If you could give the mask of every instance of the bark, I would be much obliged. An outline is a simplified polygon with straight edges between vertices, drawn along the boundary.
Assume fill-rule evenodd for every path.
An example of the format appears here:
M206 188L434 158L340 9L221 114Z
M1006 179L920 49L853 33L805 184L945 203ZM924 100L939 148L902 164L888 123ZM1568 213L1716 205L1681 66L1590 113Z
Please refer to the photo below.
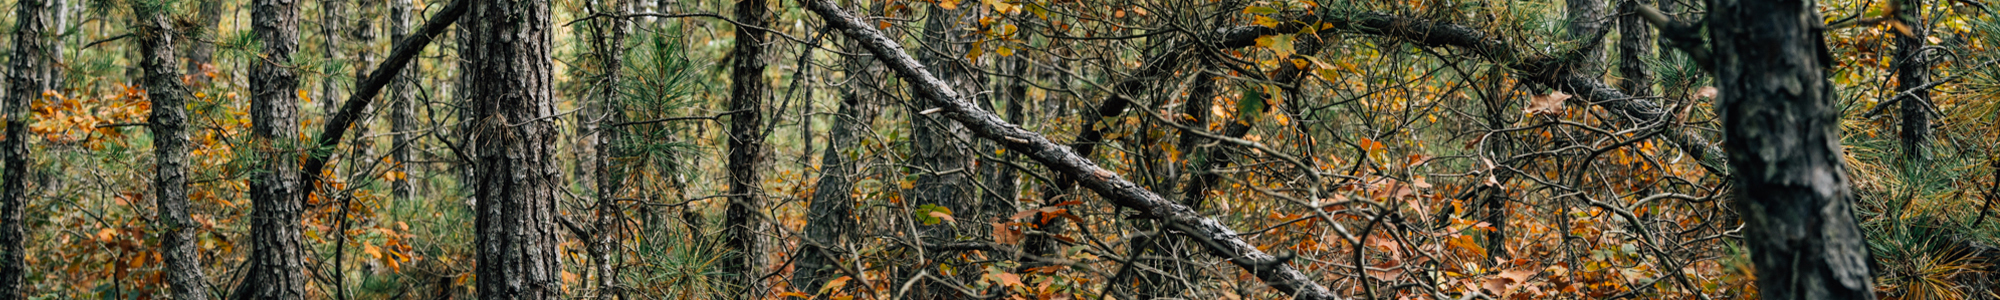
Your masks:
M972 185L972 150L965 142L971 140L963 126L935 114L922 114L917 111L943 106L941 99L920 98L908 113L913 131L910 141L913 153L911 161L916 167L917 178L911 191L912 208L933 205L946 208L958 216L971 216L974 209ZM977 15L969 10L946 10L932 5L926 17L926 23L921 40L931 51L920 52L917 59L960 93L978 90L970 61L960 59L968 49L958 39L968 33L963 27L976 21ZM948 224L939 223L931 226L919 225L923 240L932 243L951 240L957 235Z
M1822 19L1816 12L1813 0L1768 1L1721 0L1712 2L1708 18L1719 94L1716 105L1725 133L1724 147L1731 153L1728 159L1736 174L1735 205L1744 218L1745 238L1757 271L1758 293L1765 299L1874 299L1864 238L1851 213L1851 194L1838 131L1839 117L1833 87L1824 77L1827 62L1820 59L1827 49L1821 38Z
M298 120L297 75L291 72L293 67L291 58L297 47L299 21L296 2L285 0L260 0L253 5L253 30L261 42L263 59L254 60L250 82L253 95L251 101L252 137L261 170L252 173L249 185L252 204L252 230L253 250L249 257L249 274L234 294L239 299L304 299L307 280L302 271L307 254L301 235L301 217L306 199L302 194L300 167L297 160Z
M860 159L862 153L861 143L880 111L883 96L878 94L876 88L884 84L879 79L884 73L871 56L855 55L846 57L845 65L848 77L838 112L833 118L828 135L828 145L821 157L823 172L815 188L808 212L808 224L805 229L807 242L802 244L795 255L798 259L792 283L796 290L809 293L818 291L822 285L836 275L839 247L853 240L857 224L854 213L855 203L851 196L854 185L863 175Z
M725 247L736 252L723 261L722 269L735 276L726 281L736 289L734 293L740 299L760 299L770 287L761 279L769 269L766 254L770 245L765 236L770 226L764 218L765 201L762 186L761 167L766 166L763 123L764 103L770 96L770 84L762 77L768 63L768 33L761 29L771 24L772 14L765 0L738 0L735 6L736 21L743 25L736 28L732 57L731 89L729 110L735 112L730 118L727 166L729 174L730 195L725 217Z
M1201 241L1210 252L1243 268L1274 288L1300 299L1337 299L1331 292L1285 262L1262 252L1244 240L1233 230L1212 219L1204 218L1186 206L1171 202L1076 154L1042 136L1001 120L998 116L980 109L908 56L897 42L889 39L871 26L841 10L828 0L804 0L804 4L846 35L859 40L901 77L916 86L920 94L943 104L941 114L964 125L967 129L987 139L1002 143L1011 151L1024 154L1048 167L1054 172L1077 176L1081 185L1094 191L1119 206L1136 210L1146 216L1160 219L1184 234Z
M34 0L21 0L16 3L17 7L12 54L6 69L7 90L0 97L0 120L4 120L5 135L0 137L0 299L19 299L26 294L25 275L27 271L25 261L25 245L31 236L26 229L24 215L30 199L27 182L31 163L29 156L27 126L32 117L27 109L32 100L40 97L43 91L53 88L52 58L58 54L52 49L55 39L47 35L52 27L47 17L51 9L50 2Z
M1896 48L1895 55L1895 67L1898 91L1906 91L1912 96L1903 96L1898 92L1901 119L1899 136L1905 160L1913 162L1927 161L1930 155L1925 151L1931 138L1930 127L1931 112L1928 108L1930 100L1929 90L1920 87L1930 82L1929 69L1931 65L1924 52L1928 28L1927 23L1921 16L1923 0L1901 0L1891 2L1897 6L1895 18L1910 31L1891 30L1895 33Z
M345 59L344 44L343 40L347 34L346 27L349 19L347 10L351 0L320 0L321 19L319 25L322 42L322 57L325 61L334 62L340 62ZM340 93L337 82L338 76L330 76L336 72L329 72L328 76L323 76L320 80L322 91L318 98L326 100L321 101L321 111L329 114L339 107L339 103L330 100L340 99Z
M412 199L414 188L407 176L412 169L410 164L415 145L414 141L417 122L415 114L415 81L419 72L413 71L411 75L399 74L390 82L390 102L389 115L392 133L391 156L394 161L390 166L390 170L404 175L390 182L392 199L399 202ZM390 36L393 41L404 41L411 33L414 10L412 0L391 0L389 7Z
M177 34L163 3L158 1L134 1L130 3L133 12L141 68L145 74L143 84L152 108L148 121L152 131L156 167L153 181L157 214L155 231L159 232L160 254L164 263L161 272L174 299L208 299L205 278L194 242L196 225L190 217L186 170L189 152L189 137L187 133L186 90L181 84L175 49Z
M369 70L365 68L375 64L375 56L372 51L376 36L374 25L379 17L377 8L382 5L380 0L358 0L355 12L356 17L351 19L352 23L348 25L346 34L348 41L344 47L349 49L352 60L348 61L348 67L353 69L353 80L358 81L367 77ZM351 151L352 163L359 165L351 171L357 173L372 172L364 165L374 154L373 140L367 134L373 129L371 125L374 110L371 105L363 105L363 114L353 125L356 132L353 138ZM349 176L362 176L360 173Z
M596 299L615 299L620 296L617 280L618 269L615 261L621 251L620 226L623 213L616 200L622 189L624 170L616 161L624 152L621 146L622 131L605 125L619 123L624 119L620 105L623 101L621 69L626 48L624 42L628 21L623 18L599 18L590 23L589 33L602 79L596 83L595 101L589 102L583 122L594 154L590 179L595 179L595 215L587 251L592 261L591 272L595 273ZM608 14L621 15L629 13L628 0L610 0Z
M1655 95L1652 88L1654 82L1652 73L1643 59L1653 56L1655 42L1650 27L1637 11L1639 6L1649 4L1654 1L1640 0L1619 0L1617 25L1620 35L1618 42L1619 51L1618 72L1623 78L1618 85L1619 89L1632 96L1642 97Z
M1566 0L1567 37L1577 48L1570 66L1572 71L1595 79L1604 73L1605 53L1602 41L1610 20L1605 14L1607 0Z
M552 83L551 40L551 15L547 1L510 0L473 2L467 17L467 31L473 33L460 55L474 64L470 73L469 117L479 120L467 138L474 158L474 185L477 244L477 288L482 299L555 299L563 294L558 246L561 240L556 222L556 198L562 183L556 157L555 102ZM348 109L366 105L347 105L339 116L348 116Z
M212 59L215 49L216 33L223 11L224 0L200 0L197 5L196 19L197 27L193 28L187 28L185 35L189 39L186 61L185 72L197 74L202 73L202 65L212 63ZM197 76L196 78L206 79L206 76Z

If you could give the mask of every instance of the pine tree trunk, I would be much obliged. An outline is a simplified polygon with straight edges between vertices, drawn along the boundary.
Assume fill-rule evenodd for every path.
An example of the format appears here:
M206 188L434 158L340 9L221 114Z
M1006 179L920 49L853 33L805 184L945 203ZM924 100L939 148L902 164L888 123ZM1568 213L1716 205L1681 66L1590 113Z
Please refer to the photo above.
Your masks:
M1828 61L1821 61L1828 51L1822 39L1822 18L1816 13L1814 1L1719 0L1711 2L1709 18L1718 93L1716 108L1722 121L1729 164L1736 174L1735 205L1743 215L1746 243L1757 271L1758 290L1763 299L1873 299L1874 293L1864 238L1852 215L1850 186L1838 133L1839 116L1833 86L1824 78Z
M163 262L162 272L173 299L208 299L205 276L193 241L196 224L191 220L186 171L189 153L185 88L181 85L175 49L177 34L163 3L159 1L131 1L139 47L140 67L145 73L143 84L152 108L148 121L152 131L156 166L153 181L157 215L155 232L159 232L160 251Z
M941 106L937 99L921 99L909 108L913 133L910 139L917 176L912 193L912 208L933 205L951 210L955 214L970 213L972 194L968 189L973 172L971 168L971 149L963 142L972 140L963 126L935 114L922 114L918 111ZM933 50L920 52L917 59L937 76L962 93L977 90L977 82L971 80L971 70L959 60L967 50L964 43L958 43L957 37L965 35L963 26L972 22L977 16L965 10L946 10L933 6L929 11L921 40ZM957 233L949 231L950 225L940 223L920 227L924 242L936 242L952 238Z
M1926 45L1928 26L1921 14L1924 0L1902 0L1891 2L1899 6L1894 17L1910 31L1891 30L1896 35L1895 67L1898 95L1892 97L1900 100L1899 104L1901 119L1900 138L1904 159L1913 162L1924 162L1930 158L1926 150L1931 138L1930 127L1931 111L1928 107L1930 100L1928 89L1915 89L1930 82L1929 68L1931 64L1927 59L1923 49Z
M198 27L185 29L188 47L186 61L185 72L199 74L202 70L201 65L212 63L217 34L216 33L223 12L224 0L199 0L195 17ZM205 80L207 76L197 76L197 78Z
M835 264L842 249L836 248L852 241L857 222L854 213L855 203L851 196L855 182L863 175L859 159L866 151L860 148L861 142L880 111L882 96L875 90L883 87L882 70L866 53L846 57L844 65L849 75L837 114L833 116L828 135L828 145L821 156L823 172L818 180L808 212L805 241L800 246L792 283L796 290L809 293L815 292L841 268Z
M251 235L254 245L249 260L249 274L235 295L240 299L304 299L307 281L302 270L307 253L301 235L301 216L305 199L302 192L300 164L297 159L298 119L297 76L292 72L291 57L297 47L299 21L296 2L283 0L260 0L255 3L253 13L253 28L262 44L262 54L265 59L254 60L250 83L253 94L251 101L252 136L262 170L252 173L249 185L253 207Z
M19 0L17 6L12 54L6 69L7 90L0 97L0 119L4 119L5 136L0 136L0 299L17 299L25 296L26 284L25 245L31 236L26 229L24 215L30 199L26 176L31 166L28 147L27 127L31 117L27 109L32 100L40 97L44 91L52 88L53 74L49 58L54 57L53 37L44 35L53 27L45 17L51 10L48 2L39 0Z
M1651 4L1646 0L1619 0L1617 26L1620 37L1618 41L1619 53L1619 73L1623 78L1618 87L1627 94L1637 97L1653 96L1653 76L1644 59L1653 56L1655 42L1649 25L1637 12L1639 6Z
M763 193L761 172L766 163L764 136L764 103L770 95L770 85L762 76L768 63L768 34L760 29L770 24L773 17L766 0L738 0L735 6L736 21L744 25L736 28L734 47L730 55L732 59L731 90L729 108L733 113L730 117L727 166L729 174L730 195L725 217L725 246L736 252L724 261L723 270L735 276L728 283L736 289L734 295L741 299L761 299L770 286L761 279L769 270L766 256L769 246L765 236L770 226L764 218L766 202Z
M591 272L596 274L593 283L596 287L596 299L618 299L621 295L617 283L618 270L616 261L622 248L620 244L622 231L620 227L624 215L616 200L623 189L624 167L616 162L622 155L622 130L606 126L623 121L622 65L625 54L625 39L629 21L623 18L598 18L590 23L589 32L602 79L594 84L597 92L594 101L588 102L583 122L594 155L590 179L594 179L596 201L594 223L587 249L592 261ZM612 0L604 14L624 15L630 12L628 0Z
M1576 43L1570 47L1580 47L1577 54L1581 57L1575 57L1571 67L1574 71L1588 78L1597 78L1604 73L1605 52L1602 43L1603 34L1609 29L1605 27L1611 19L1605 15L1607 0L1566 0L1567 40Z
M415 114L415 83L421 72L414 63L404 74L400 74L391 84L389 97L390 103L389 115L392 134L391 156L394 161L390 166L390 171L402 174L390 182L392 199L399 202L411 200L415 190L407 176L412 170L412 154L417 146L414 142L417 122ZM391 27L390 32L392 41L400 42L409 37L414 16L412 0L392 0L389 5Z
M371 68L378 64L373 49L377 35L374 25L379 18L378 9L381 5L381 0L357 0L352 23L347 26L347 42L342 48L348 49L352 60L347 62L349 68L354 69L350 87L358 86L359 82L367 78ZM350 177L367 176L366 172L374 171L367 165L374 163L374 141L369 135L375 110L372 103L363 107L361 117L354 121L350 152L355 159L348 160L356 166L349 171L358 173L349 175ZM332 103L342 101L326 101Z
M555 221L557 192L561 185L554 146L556 132L554 104L551 59L551 14L546 1L522 0L502 0L473 2L462 24L470 34L461 56L472 64L467 75L470 118L477 120L467 138L474 161L473 177L478 244L477 287L482 299L554 299L563 293L558 255L559 231Z

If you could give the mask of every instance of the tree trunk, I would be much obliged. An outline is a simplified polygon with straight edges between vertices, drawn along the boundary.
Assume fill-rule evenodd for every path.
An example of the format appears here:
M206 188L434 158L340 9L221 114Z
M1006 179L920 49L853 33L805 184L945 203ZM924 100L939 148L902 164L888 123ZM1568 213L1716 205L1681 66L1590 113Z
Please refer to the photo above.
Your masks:
M208 299L206 281L193 240L196 226L190 216L186 171L189 153L185 89L181 84L174 45L177 34L163 3L158 1L132 1L135 36L139 41L140 67L145 73L143 84L152 108L148 121L152 131L156 166L153 180L157 215L155 232L159 232L160 251L163 262L162 272L173 299Z
M725 260L722 269L736 276L729 281L736 289L733 294L742 299L761 299L768 289L762 278L768 270L766 255L769 246L766 236L769 226L764 217L766 206L762 186L761 168L766 165L763 124L764 104L770 93L770 87L763 77L767 62L768 33L760 29L771 24L772 14L765 0L738 0L734 7L737 20L741 25L736 28L734 47L730 55L732 59L731 90L729 108L732 112L729 131L727 167L729 174L730 195L725 218L725 245L736 253Z
M255 3L253 11L253 29L262 45L263 59L254 60L252 74L249 78L253 95L251 100L252 136L261 170L252 173L249 185L253 207L251 235L254 247L249 259L249 274L235 293L238 299L304 299L307 280L302 271L307 253L301 237L301 217L306 199L301 191L301 170L297 159L298 119L297 78L293 71L291 56L297 47L299 21L296 2L283 0L260 0Z
M941 106L941 99L922 98L913 105L906 106L914 109L908 114L914 131L910 140L913 153L911 160L917 167L912 199L912 208L932 205L949 209L954 215L969 216L972 209L972 193L966 190L974 173L971 169L971 150L964 141L971 141L963 126L935 114L922 114L917 111ZM977 89L977 82L972 80L969 62L959 60L968 49L956 39L967 32L961 28L977 16L967 10L947 10L934 6L929 9L921 41L938 51L921 51L917 57L929 70L961 93L967 93ZM930 242L950 239L957 234L949 230L950 226L941 223L931 226L920 226L924 242Z
M202 65L212 63L212 59L215 48L217 32L223 10L225 0L200 0L197 5L196 20L198 26L194 28L187 28L185 34L188 39L185 72L200 74L202 70ZM206 76L195 76L200 80L206 80Z
M883 88L882 69L865 53L846 57L844 66L848 75L838 112L833 118L828 135L828 145L821 157L824 170L815 188L808 212L808 222L805 229L807 242L803 242L795 256L798 260L792 283L796 290L808 293L815 292L841 268L835 265L840 249L834 248L852 241L857 222L854 213L855 203L851 196L854 184L862 175L863 168L858 158L867 152L861 148L861 142L880 111L882 95L878 95L878 88ZM847 49L858 49L851 44Z
M319 24L322 40L322 57L326 62L341 63L345 58L344 45L343 39L348 33L345 28L348 24L347 8L352 0L322 0L320 8L322 18ZM340 92L338 88L336 72L329 72L320 79L322 91L318 97L322 99L321 103L322 113L331 114L341 105L334 99L340 99Z
M1825 78L1827 62L1819 60L1828 51L1822 40L1822 19L1816 12L1813 0L1766 1L1713 0L1708 17L1719 91L1716 105L1725 133L1724 146L1736 178L1735 205L1744 218L1745 238L1757 271L1758 291L1764 299L1874 299L1864 238L1852 215L1850 188L1837 129L1839 118L1833 87Z
M1202 217L1190 208L1167 200L1051 141L1046 137L1001 120L998 116L980 109L905 53L900 44L887 38L871 24L855 18L838 8L829 0L802 0L803 4L827 21L827 25L840 30L848 37L860 40L870 52L884 59L885 63L901 77L915 86L919 94L943 105L941 109L944 116L960 123L970 131L990 140L1003 143L1010 151L1024 154L1038 161L1053 172L1077 177L1080 184L1119 206L1136 210L1142 216L1157 218L1191 238L1203 241L1209 252L1243 269L1275 289L1299 299L1337 299L1333 293L1284 261L1263 252L1242 239L1240 234L1213 219Z
M563 294L558 255L559 233L555 220L560 170L556 163L554 108L551 59L551 14L546 1L522 0L472 2L465 24L470 35L461 55L472 63L469 78L470 117L478 120L467 139L474 157L474 190L478 243L477 286L481 299L553 299Z
M590 179L594 179L596 198L594 224L591 231L588 251L592 261L591 272L596 274L593 283L596 288L596 298L606 300L619 298L616 260L621 252L620 239L623 213L616 200L623 189L624 167L616 162L624 153L622 146L622 130L605 126L623 121L622 65L626 47L625 40L628 21L623 18L599 18L592 21L588 28L602 80L596 82L596 99L587 103L583 124L594 155ZM623 16L629 12L629 1L612 0L604 13Z
M32 100L40 97L44 91L52 88L51 58L57 55L52 47L55 39L47 34L52 26L45 17L51 11L48 2L37 0L19 0L17 6L12 54L6 71L7 89L0 97L0 119L4 119L4 137L0 137L0 299L17 299L25 296L26 285L25 245L31 236L26 230L24 215L29 201L27 175L31 166L28 148L28 123L32 117L27 109Z
M1602 39L1610 19L1605 14L1607 0L1566 0L1567 39L1579 48L1570 66L1573 71L1593 79L1598 78L1604 73L1605 55Z
M390 181L392 199L399 202L411 200L414 188L407 176L412 169L411 163L413 148L418 146L414 143L417 122L415 114L415 82L421 73L415 68L408 74L400 74L391 82L389 100L391 101L389 111L392 135L391 156L394 161L390 166L390 171L401 175ZM391 40L399 42L410 36L414 17L413 4L411 0L392 0L389 5Z
M350 49L352 60L347 62L347 66L353 70L351 82L358 83L369 76L369 67L376 65L376 57L372 50L377 36L374 25L379 17L380 0L357 0L354 13L356 17L352 18L346 33L348 40L343 48ZM349 177L366 176L366 172L373 172L367 165L373 163L374 152L373 139L369 137L374 109L368 104L362 108L363 114L353 124L355 133L352 139L351 157L356 158L349 161L355 166L350 172L356 172ZM337 101L330 101L337 98L329 98L328 104Z
M1895 18L1908 31L1892 30L1896 35L1895 68L1898 94L1892 98L1899 99L1901 122L1900 138L1904 159L1911 162L1924 162L1930 158L1926 150L1931 138L1930 127L1931 110L1929 109L1930 95L1928 89L1916 89L1930 81L1929 69L1931 64L1926 58L1923 48L1927 45L1927 23L1921 16L1923 0L1901 0L1892 2L1897 8Z
M1639 6L1646 5L1653 1L1639 0L1619 0L1617 25L1620 35L1618 42L1619 52L1619 73L1624 79L1620 81L1619 88L1628 94L1637 97L1652 96L1653 75L1643 58L1653 57L1653 47L1655 43L1650 27L1637 11Z

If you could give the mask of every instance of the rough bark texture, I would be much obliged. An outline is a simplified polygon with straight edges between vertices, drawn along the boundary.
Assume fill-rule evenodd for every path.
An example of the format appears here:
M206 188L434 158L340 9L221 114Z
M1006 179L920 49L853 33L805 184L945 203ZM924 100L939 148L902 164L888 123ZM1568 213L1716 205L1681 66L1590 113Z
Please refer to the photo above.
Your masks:
M1606 57L1602 41L1611 19L1606 16L1606 0L1566 0L1567 39L1578 47L1570 66L1572 71L1591 78L1597 78L1604 73Z
M1930 122L1931 113L1929 108L1930 96L1928 89L1916 89L1930 81L1929 69L1931 64L1927 59L1923 49L1926 45L1928 26L1921 14L1923 0L1902 0L1891 2L1898 6L1895 17L1908 31L1891 30L1896 35L1895 68L1901 119L1899 136L1905 161L1920 162L1928 160L1929 156L1925 150L1931 138ZM1905 91L1911 96L1902 96Z
M841 250L835 247L849 243L857 223L854 214L855 203L851 196L855 182L864 174L859 158L866 152L859 146L881 109L881 96L876 93L883 84L879 79L884 73L869 55L848 56L844 64L848 78L837 114L833 116L828 136L828 146L822 156L823 173L818 180L808 212L808 224L805 229L807 242L802 242L796 255L797 260L792 283L796 290L804 292L815 292L841 268L834 265Z
M156 167L153 181L157 214L155 231L159 233L160 254L164 263L161 271L174 299L208 299L205 277L193 242L196 226L190 216L186 171L189 156L185 87L181 85L175 49L177 34L162 1L132 1L135 33L139 45L140 67L145 74L143 84L152 108L148 121L151 126Z
M1619 52L1618 69L1622 79L1618 84L1619 89L1632 96L1651 96L1656 94L1652 91L1653 76L1645 61L1646 57L1653 57L1653 47L1655 43L1650 27L1637 11L1639 6L1648 4L1653 1L1639 0L1619 0L1617 25L1620 35L1618 42Z
M291 57L297 47L299 21L296 0L260 0L255 2L252 14L253 29L261 42L263 59L255 60L249 78L252 94L250 113L253 144L261 169L252 173L249 185L253 209L251 234L254 248L248 259L249 274L234 294L238 299L304 299L307 281L302 270L307 253L301 235L301 216L304 204L297 150L303 148L298 143L298 119L297 76L292 72Z
M4 120L5 135L0 138L0 299L17 299L25 294L25 244L31 238L25 227L24 214L29 201L27 176L31 163L29 158L27 129L31 116L27 110L30 102L52 87L52 74L50 60L55 54L51 48L54 38L46 36L52 26L45 17L50 10L48 1L22 0L17 2L12 54L6 69L7 89L0 99L0 120Z
M563 295L558 254L559 230L555 221L557 192L562 184L554 147L556 139L555 116L551 57L551 16L547 1L525 0L479 1L471 5L466 25L472 34L461 56L475 63L470 73L470 117L479 120L467 139L475 158L474 187L477 234L477 288L482 299L553 299Z
M1212 219L1204 218L1186 206L1171 202L1076 154L1038 134L1008 123L991 113L980 109L908 56L897 42L889 39L869 25L836 7L830 0L803 0L804 4L846 35L858 40L901 77L917 86L921 95L942 102L943 115L962 124L973 133L1005 145L1010 151L1023 154L1040 162L1054 172L1078 176L1079 183L1119 206L1134 209L1147 216L1158 218L1184 234L1201 241L1210 253L1225 258L1276 289L1300 299L1338 299L1333 293L1289 265L1259 250L1244 240L1233 230Z
M1744 219L1745 239L1756 267L1759 293L1765 299L1874 299L1864 239L1852 216L1850 187L1839 142L1838 117L1832 86L1824 77L1826 62L1818 60L1826 50L1820 31L1823 22L1811 0L1713 0L1708 17L1715 58L1718 114L1723 122L1728 159L1736 174L1735 204Z
M734 49L730 55L732 59L731 90L729 110L735 112L730 118L727 167L729 173L730 195L725 218L725 245L736 253L723 261L723 270L735 276L728 281L740 299L759 299L769 290L762 278L768 270L766 230L770 227L764 217L765 201L762 188L761 167L766 165L763 124L764 103L770 94L770 85L762 77L768 63L768 33L759 29L768 26L773 17L765 0L739 0L735 5L736 21L743 25L736 28Z
M614 299L619 297L616 260L621 250L620 240L623 213L616 200L622 188L623 167L615 160L625 152L620 148L622 131L605 125L621 122L623 114L619 104L623 102L621 69L626 47L624 43L628 21L624 18L598 18L589 23L589 34L601 78L595 85L596 98L589 102L583 122L594 155L589 178L594 180L596 202L592 228L587 252L591 257L596 299ZM622 15L629 13L629 1L613 0L604 5L603 13Z
M909 114L913 134L910 139L912 154L911 162L918 167L914 170L917 176L912 191L912 208L933 205L951 210L956 216L970 216L975 207L972 203L972 152L967 142L971 138L962 125L936 114L921 114L920 111L940 106L947 100L918 97ZM970 62L961 59L968 49L959 39L967 34L966 25L976 21L976 14L966 10L946 10L932 5L927 14L922 40L929 51L921 51L917 56L924 66L960 93L967 93L977 89L977 82L973 80ZM949 224L938 223L932 226L921 226L924 241L933 243L952 240L956 235Z
M390 84L390 100L389 116L392 135L390 155L394 162L390 167L390 171L405 175L391 181L391 197L396 201L404 201L412 199L414 188L407 176L412 169L410 161L413 157L415 133L417 122L415 114L415 84L416 76L397 74ZM389 5L390 31L391 41L403 41L411 34L413 15L413 4L411 0L391 0Z

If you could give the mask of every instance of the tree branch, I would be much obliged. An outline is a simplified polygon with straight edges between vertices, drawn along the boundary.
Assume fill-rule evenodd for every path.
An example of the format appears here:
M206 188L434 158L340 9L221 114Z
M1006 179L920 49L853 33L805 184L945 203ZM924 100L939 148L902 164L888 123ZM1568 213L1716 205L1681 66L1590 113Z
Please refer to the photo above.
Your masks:
M342 106L336 115L324 126L314 149L309 152L302 171L305 191L302 196L307 196L317 190L315 186L326 163L349 127L358 120L362 111L386 85L390 83L429 43L468 10L468 0L453 0L424 24L416 33L396 42L391 54L363 81L359 82L356 90Z

